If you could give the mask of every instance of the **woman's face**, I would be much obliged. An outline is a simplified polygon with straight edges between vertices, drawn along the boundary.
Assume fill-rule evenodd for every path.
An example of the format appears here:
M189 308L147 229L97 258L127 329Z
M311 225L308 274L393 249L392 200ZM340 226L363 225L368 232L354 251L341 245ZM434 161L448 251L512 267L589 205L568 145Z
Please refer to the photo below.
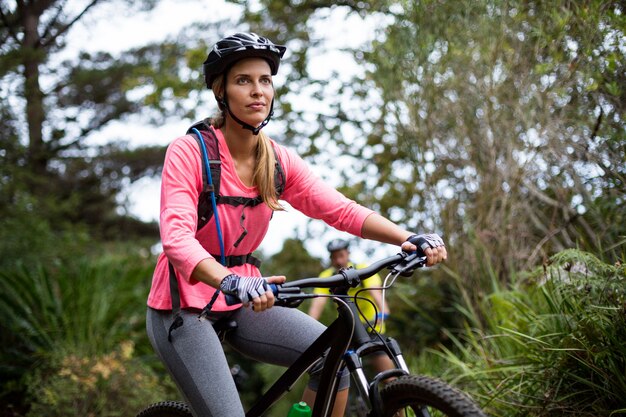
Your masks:
M263 58L247 58L239 61L233 65L227 74L226 83L226 90L228 106L233 114L238 118L251 125L256 126L262 123L270 112L270 107L274 94L270 65Z

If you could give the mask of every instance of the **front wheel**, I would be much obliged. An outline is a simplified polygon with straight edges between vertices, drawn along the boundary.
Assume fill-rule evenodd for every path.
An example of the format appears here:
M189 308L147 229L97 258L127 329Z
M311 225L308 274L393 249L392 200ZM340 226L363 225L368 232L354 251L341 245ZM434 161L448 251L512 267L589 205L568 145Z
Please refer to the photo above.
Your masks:
M408 375L396 379L387 384L381 391L381 396L383 412L382 417L395 417L399 416L408 417L441 417L445 416L452 417L485 417L485 415L471 399L465 394L442 381L428 377Z
M174 401L164 401L162 402L156 403L149 406L145 409L138 413L136 417L192 417L192 414L187 405L183 403Z

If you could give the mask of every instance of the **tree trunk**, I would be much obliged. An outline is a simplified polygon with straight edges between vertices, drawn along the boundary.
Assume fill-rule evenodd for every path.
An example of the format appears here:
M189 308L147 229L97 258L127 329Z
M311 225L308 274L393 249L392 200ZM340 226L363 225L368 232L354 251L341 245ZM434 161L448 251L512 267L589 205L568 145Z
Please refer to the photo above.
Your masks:
M25 82L24 83L24 94L26 101L26 113L29 136L29 157L28 161L35 178L44 176L47 168L48 156L43 136L43 124L45 119L43 102L44 96L39 85L39 66L42 61L43 53L38 32L39 20L40 15L35 12L30 8L26 7L23 14L24 35L23 44L23 57Z

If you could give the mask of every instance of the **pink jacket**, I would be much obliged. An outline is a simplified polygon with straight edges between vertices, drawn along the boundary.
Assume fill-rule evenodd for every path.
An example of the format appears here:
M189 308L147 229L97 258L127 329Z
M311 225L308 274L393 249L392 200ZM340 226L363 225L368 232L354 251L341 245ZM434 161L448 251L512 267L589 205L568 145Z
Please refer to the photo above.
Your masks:
M160 228L163 251L158 258L147 305L156 309L171 309L168 262L171 261L178 275L181 307L203 308L211 298L215 289L190 277L198 262L220 253L214 217L201 230L196 231L198 198L202 188L202 169L200 149L194 137L187 135L175 139L168 148L163 167L161 191ZM372 211L350 200L315 176L300 157L291 150L272 142L285 173L285 188L281 198L309 217L323 220L332 227L360 236L363 223ZM220 203L217 207L220 220L226 255L244 255L256 250L266 235L273 212L264 203L252 208L245 208L245 225L248 233L236 249L233 245L243 231L240 225L242 208ZM221 195L254 197L258 195L255 187L248 187L242 183L236 172L228 147L221 131L216 129L222 162L220 191ZM244 276L261 276L260 271L253 265L246 264L230 268L232 272ZM235 309L241 305L227 306L221 293L212 309L219 311Z

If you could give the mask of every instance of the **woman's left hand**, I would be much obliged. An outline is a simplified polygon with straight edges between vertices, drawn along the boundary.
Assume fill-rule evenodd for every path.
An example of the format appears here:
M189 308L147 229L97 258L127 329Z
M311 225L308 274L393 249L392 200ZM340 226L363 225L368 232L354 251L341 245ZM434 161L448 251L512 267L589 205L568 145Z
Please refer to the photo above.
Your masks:
M436 234L422 234L420 235L415 235L409 236L405 242L401 246L402 250L406 252L410 252L418 250L422 252L426 256L427 260L426 266L432 266L447 260L447 253L444 242L440 236Z

